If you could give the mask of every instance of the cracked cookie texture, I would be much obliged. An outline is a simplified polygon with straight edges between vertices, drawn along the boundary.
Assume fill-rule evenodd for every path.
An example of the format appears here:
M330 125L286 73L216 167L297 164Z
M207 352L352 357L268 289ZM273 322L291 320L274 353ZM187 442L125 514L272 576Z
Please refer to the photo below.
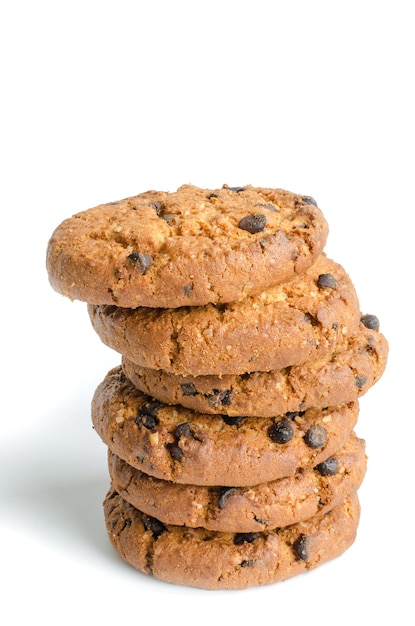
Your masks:
M226 532L256 532L291 525L320 513L326 513L343 502L345 497L355 492L360 487L366 471L365 443L353 433L344 445L328 460L313 467L299 468L292 476L269 482L247 487L211 487L181 484L154 478L130 466L111 452L108 456L109 471L113 489L132 505L148 515L157 518L161 523Z
M166 371L140 367L124 356L122 360L123 371L135 386L143 392L169 404L179 404L193 410L210 414L225 414L231 416L270 416L312 407L322 408L356 400L366 393L381 377L385 369L389 350L387 339L377 330L367 329L362 322L357 332L336 345L334 349L319 359L308 361L299 365L264 372L260 371L238 375L179 376Z
M358 402L344 403L337 406L265 418L253 417L230 417L197 413L178 405L174 406L166 405L145 395L134 387L118 366L109 372L96 390L92 402L92 419L95 430L110 450L130 465L154 477L185 484L229 486L248 486L292 475L299 467L314 466L326 460L347 441L357 422L359 410Z
M48 243L46 263L50 282L54 289L70 298L96 304L113 304L126 308L199 306L207 304L237 301L302 272L315 261L323 249L328 233L327 221L312 198L277 189L227 186L213 190L200 188L193 185L184 185L174 192L147 191L136 196L98 206L78 213L62 222L54 231Z
M321 357L331 351L348 336L358 331L360 320L360 306L353 283L343 267L322 254L307 271L287 282L240 301L217 306L211 304L203 307L184 307L177 309L162 309L148 308L128 309L105 305L98 306L90 304L88 310L93 327L104 343L138 365L179 375L238 374L279 369ZM321 277L331 276L330 287L321 281Z
M211 590L226 589L241 589L278 582L313 569L345 552L354 543L360 515L360 504L356 493L346 497L344 502L325 514L318 514L307 520L286 527L254 533L231 533L210 531L202 528L190 528L163 524L155 518L149 517L125 501L118 493L110 489L104 501L105 518L109 539L119 556L139 571L165 582Z

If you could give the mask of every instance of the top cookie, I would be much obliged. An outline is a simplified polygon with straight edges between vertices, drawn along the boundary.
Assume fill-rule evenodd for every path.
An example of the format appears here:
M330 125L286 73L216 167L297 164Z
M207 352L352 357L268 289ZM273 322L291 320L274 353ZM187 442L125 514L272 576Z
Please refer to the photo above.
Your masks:
M237 301L305 271L316 259L324 248L328 232L328 226L322 213L312 198L277 189L224 186L220 189L208 190L185 184L174 193L150 191L120 201L98 206L79 213L61 223L52 234L47 251L47 269L52 287L66 296L93 304L114 304L120 307L135 308L140 306L171 308Z

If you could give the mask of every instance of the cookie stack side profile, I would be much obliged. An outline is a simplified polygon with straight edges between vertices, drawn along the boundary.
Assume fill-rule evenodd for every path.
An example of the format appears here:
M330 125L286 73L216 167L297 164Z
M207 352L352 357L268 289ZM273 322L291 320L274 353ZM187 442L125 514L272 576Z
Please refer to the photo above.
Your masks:
M248 186L205 189L186 184L173 193L152 191L80 212L57 226L48 243L46 265L51 286L62 295L85 302L92 327L102 342L119 355L119 361L97 386L91 402L92 425L107 448L110 485L102 506L109 539L119 557L144 574L169 583L208 589L238 589L280 582L341 556L354 543L361 515L358 493L367 469L366 443L358 437L359 400L383 376L389 348L375 315L363 314L353 283L343 267L324 253L329 225L313 197L283 190Z

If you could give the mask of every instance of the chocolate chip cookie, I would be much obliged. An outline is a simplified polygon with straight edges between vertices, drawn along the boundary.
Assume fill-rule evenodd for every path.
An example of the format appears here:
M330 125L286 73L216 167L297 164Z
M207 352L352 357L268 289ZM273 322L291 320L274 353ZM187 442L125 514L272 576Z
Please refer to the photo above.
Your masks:
M314 467L298 469L292 476L249 487L211 487L179 484L154 478L129 465L110 452L108 456L109 470L113 488L127 501L147 515L157 518L162 523L196 528L201 527L211 530L225 532L256 532L291 525L320 513L325 513L341 503L347 495L355 492L360 486L366 471L365 443L353 433L347 442L330 458Z
M247 297L242 301L216 306L211 304L203 307L187 307L176 309L160 309L148 308L128 309L112 306L88 306L92 325L103 342L138 365L152 369L159 369L175 374L188 376L238 374L256 371L276 370L316 359L335 349L336 345L359 329L360 309L355 289L350 278L342 267L322 254L308 270L290 281L269 289L256 296Z
M312 406L321 408L355 400L363 395L379 380L385 369L388 352L388 340L376 329L368 329L362 322L357 333L346 338L331 352L318 359L294 366L267 372L253 372L240 375L206 376L179 376L165 371L140 367L125 357L122 361L124 373L139 390L168 404L178 404L197 411L212 414L267 416L306 409Z
M120 366L110 371L96 389L92 402L92 421L97 433L112 452L134 467L154 477L184 484L216 486L249 486L292 475L300 467L315 466L329 458L347 441L358 419L358 402L353 402L323 409L314 409L266 418L216 416L197 413L183 407L166 405L138 391L125 376Z
M164 524L158 520L141 512L123 499L118 493L110 489L104 502L105 519L109 538L118 555L137 570L166 582L205 589L241 589L278 582L310 570L344 553L354 543L360 516L360 506L357 494L346 497L343 503L326 514L319 514L309 519L290 526L261 532L235 533L216 532L198 528L189 528Z
M185 184L174 193L150 191L119 201L98 206L79 213L62 222L55 230L50 239L47 252L47 268L52 288L69 297L96 304L113 304L126 308L200 306L209 303L222 303L239 300L302 272L313 263L323 249L328 231L326 220L312 198L277 189L226 186L212 191Z

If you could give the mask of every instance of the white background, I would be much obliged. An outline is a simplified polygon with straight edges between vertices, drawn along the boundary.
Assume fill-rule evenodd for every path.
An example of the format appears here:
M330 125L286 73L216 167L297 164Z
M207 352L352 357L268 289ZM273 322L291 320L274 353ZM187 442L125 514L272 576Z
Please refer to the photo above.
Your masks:
M195 624L204 619L249 626L270 621L280 624L375 623L414 624L413 591L413 469L414 423L413 229L415 202L414 177L414 35L410 1L192 1L44 2L2 1L0 12L1 82L1 327L2 381L0 436L0 611L5 624L109 624L120 623ZM101 344L90 325L84 304L65 299L50 288L44 266L46 245L54 227L75 212L152 188L172 191L185 182L205 187L245 185L280 187L316 197L331 227L326 252L345 267L356 285L363 312L376 314L390 343L389 367L380 382L362 399L357 434L367 440L368 470L360 492L362 515L356 542L342 557L310 573L276 585L234 592L211 592L169 585L147 578L121 562L106 538L101 504L108 486L105 448L91 427L89 407L94 388L120 357Z

